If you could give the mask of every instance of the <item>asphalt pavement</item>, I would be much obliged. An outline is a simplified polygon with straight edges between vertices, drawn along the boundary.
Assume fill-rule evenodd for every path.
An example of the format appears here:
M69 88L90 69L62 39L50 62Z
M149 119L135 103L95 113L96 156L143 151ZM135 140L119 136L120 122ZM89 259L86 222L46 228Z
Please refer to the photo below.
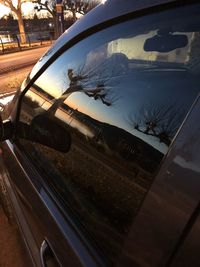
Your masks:
M0 75L7 73L8 73L11 71L17 70L34 65L39 59L50 47L49 45L47 46L45 46L41 47L13 53L0 55Z

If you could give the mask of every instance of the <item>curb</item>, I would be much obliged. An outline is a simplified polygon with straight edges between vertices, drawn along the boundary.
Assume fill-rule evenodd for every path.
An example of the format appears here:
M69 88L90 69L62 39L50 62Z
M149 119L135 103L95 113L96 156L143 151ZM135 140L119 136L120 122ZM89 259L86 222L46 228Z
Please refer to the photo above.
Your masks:
M32 61L25 63L14 66L10 66L2 69L0 69L0 75L5 74L9 72L14 71L28 67L30 67L34 65L38 60L33 60L35 61Z
M1 49L0 53L0 57L1 56L13 53L21 52L25 51L39 48L48 46L50 47L54 44L52 43L48 43L50 44L39 45L31 47L28 47L20 49L16 49L14 48L10 50L4 52L3 53Z

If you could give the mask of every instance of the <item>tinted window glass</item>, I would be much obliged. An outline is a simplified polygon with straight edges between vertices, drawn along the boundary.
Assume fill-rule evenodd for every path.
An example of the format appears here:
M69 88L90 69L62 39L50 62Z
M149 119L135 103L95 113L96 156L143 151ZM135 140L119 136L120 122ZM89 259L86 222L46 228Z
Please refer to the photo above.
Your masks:
M45 180L58 197L65 210L74 218L74 222L82 229L86 237L106 255L112 263L116 261L117 256L122 249L124 239L128 233L132 222L159 168L160 164L185 116L199 92L200 66L198 58L200 51L198 44L200 40L200 8L195 6L149 16L129 21L113 26L95 34L81 41L61 55L40 77L24 97L21 115L21 121L32 127L36 119L41 123L49 118L54 123L62 126L70 133L72 140L72 145L69 153L63 153L35 143L24 140L20 142L41 172Z

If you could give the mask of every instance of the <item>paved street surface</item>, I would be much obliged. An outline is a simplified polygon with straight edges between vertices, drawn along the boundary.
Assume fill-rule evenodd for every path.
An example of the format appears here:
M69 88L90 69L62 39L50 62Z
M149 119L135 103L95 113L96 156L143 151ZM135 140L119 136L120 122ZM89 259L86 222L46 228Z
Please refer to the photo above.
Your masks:
M0 74L2 74L11 70L15 70L16 68L18 69L23 67L28 66L35 64L42 55L48 50L50 46L45 46L38 48L29 50L18 52L2 55L0 55Z

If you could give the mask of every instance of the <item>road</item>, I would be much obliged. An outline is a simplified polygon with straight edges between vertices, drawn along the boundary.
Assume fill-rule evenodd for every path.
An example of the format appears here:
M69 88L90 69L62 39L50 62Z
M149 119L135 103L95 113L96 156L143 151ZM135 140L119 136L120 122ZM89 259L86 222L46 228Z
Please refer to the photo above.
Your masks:
M24 51L12 53L4 55L0 55L0 99L4 93L16 91L20 86L22 82L27 75L29 73L33 66L44 53L48 50L50 46L44 46L46 47L42 47Z
M48 50L49 46L45 46L45 47L38 48L20 52L12 53L0 56L0 111L2 110L1 107L5 105L12 100L13 97L16 90L20 88L21 84L39 58ZM10 93L14 94L10 96Z
M41 56L48 50L50 46L44 46L46 47L42 47L24 51L18 52L2 55L0 55L0 74L7 73L10 71L17 69L22 68L26 66L27 67L36 63Z

